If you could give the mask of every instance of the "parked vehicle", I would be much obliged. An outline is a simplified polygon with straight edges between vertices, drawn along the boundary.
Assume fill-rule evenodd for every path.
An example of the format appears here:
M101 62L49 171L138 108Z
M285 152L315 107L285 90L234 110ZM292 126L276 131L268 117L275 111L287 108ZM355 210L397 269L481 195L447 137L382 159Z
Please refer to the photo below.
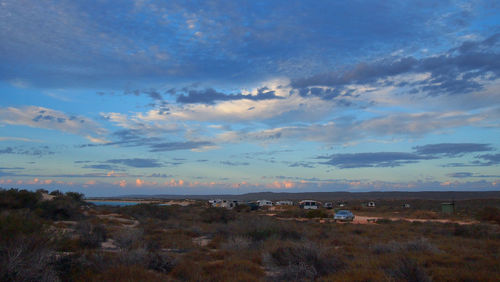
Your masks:
M333 207L333 203L331 202L327 202L323 204L323 207L327 209L332 209Z
M304 200L299 202L299 207L305 209L318 209L319 207L319 203L317 201L311 200Z
M334 218L335 221L339 220L340 221L353 221L354 219L354 215L351 211L347 210L340 210L335 213Z
M286 200L282 200L277 202L276 201L275 205L280 206L293 206L293 201Z
M259 200L255 202L260 206L258 207L273 206L273 202L268 200Z

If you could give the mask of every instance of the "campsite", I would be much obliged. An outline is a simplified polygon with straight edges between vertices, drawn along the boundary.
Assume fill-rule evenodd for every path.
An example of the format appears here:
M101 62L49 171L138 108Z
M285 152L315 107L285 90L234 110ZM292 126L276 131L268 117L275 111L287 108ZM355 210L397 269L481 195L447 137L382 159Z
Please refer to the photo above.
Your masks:
M1 281L265 281L496 281L500 274L500 199L479 200L473 199L456 201L455 212L450 215L441 211L440 200L377 200L375 208L363 206L363 200L347 200L347 207L355 214L357 221L350 223L334 223L332 219L335 209L302 209L296 205L266 206L253 210L246 204L240 204L233 208L211 207L206 200L192 200L189 205L161 205L153 203L119 206L90 204L79 194L53 191L51 200L42 196L44 191L11 190L0 190L0 269ZM411 204L411 208L406 208L403 202Z

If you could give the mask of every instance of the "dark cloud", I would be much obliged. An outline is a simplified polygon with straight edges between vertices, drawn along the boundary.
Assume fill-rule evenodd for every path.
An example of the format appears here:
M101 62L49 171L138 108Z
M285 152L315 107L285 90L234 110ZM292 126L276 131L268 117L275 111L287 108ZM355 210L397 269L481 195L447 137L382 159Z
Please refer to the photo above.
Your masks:
M318 159L327 159L327 161L320 163L334 166L341 169L352 168L375 167L394 167L404 165L402 164L416 163L421 160L432 159L432 157L423 156L411 153L395 152L379 152L375 153L363 153L341 154L335 154L330 156L318 157Z
M323 97L325 99L332 99L340 95L346 85L353 84L379 84L386 85L393 82L379 82L391 76L404 74L419 73L430 73L430 77L416 84L410 85L406 82L397 86L410 86L414 89L410 92L425 92L430 95L451 94L460 94L481 89L482 85L476 80L480 78L495 79L500 77L500 35L496 34L482 41L472 41L463 43L460 47L451 49L442 55L418 59L412 57L398 58L389 58L374 62L366 62L360 63L353 67L315 75L305 78L294 79L291 85L298 90L299 94L305 96L310 95ZM327 86L335 88L326 90L314 86Z
M348 89L343 87L329 88L311 87L309 88L301 88L297 89L299 95L303 97L312 96L319 97L324 100L330 100L334 99L338 97L346 97L353 96L354 89ZM344 99L337 99L340 105L348 106L352 103Z
M119 140L114 142L108 143L105 145L121 145L131 147L149 145L160 141L160 138L152 137L146 137L148 138L143 137L144 134L145 133L139 130L126 129L124 130L120 130L113 133L114 138L115 136Z
M18 167L0 167L0 177L7 176L22 176L16 173L11 172L9 171L13 171L24 170L26 168Z
M154 173L148 176L149 177L164 178L170 178L175 176L173 175L163 173Z
M136 96L146 96L153 100L153 101L145 106L155 108L159 114L168 114L170 110L168 101L164 100L163 95L157 90L153 88L149 89L144 89L126 90L121 94L115 94L115 92L105 92L101 91L96 93L100 96L127 96L131 95ZM102 117L105 119L107 117Z
M115 159L107 160L106 163L119 164L120 164L131 167L140 168L144 168L161 167L164 165L163 164L154 159L132 158L134 159Z
M210 88L203 90L186 90L186 92L181 94L175 92L175 90L169 93L177 93L174 95L178 95L176 100L178 103L189 104L196 103L209 104L213 104L217 101L225 101L246 99L255 101L275 99L282 99L282 97L275 95L275 91L272 91L265 87L258 89L257 95L245 95L240 93L236 94L226 94L215 90Z
M15 175L15 174L8 172L4 172L4 171L0 169L0 177L11 176Z
M206 146L213 145L213 142L203 141L196 141L174 142L162 142L161 143L162 139L157 137L142 137L145 133L139 130L127 130L114 131L113 136L117 139L116 141L100 144L85 144L77 146L80 148L90 147L105 146L114 146L116 145L126 147L138 147L145 146L150 148L150 152L158 152L167 151L184 150L195 149L200 148Z
M294 162L296 163L292 163L287 166L292 167L296 167L311 168L315 168L314 164L310 162Z
M80 145L77 147L82 148L90 147L109 146L116 146L116 145L124 147L130 147L149 146L153 144L157 143L161 141L161 139L156 137L142 137L144 134L144 132L137 130L132 130L126 129L124 130L120 130L113 133L112 136L114 137L115 141L105 143L97 144L93 143Z
M444 167L467 167L488 166L492 166L499 165L500 163L500 154L485 154L483 155L478 155L473 157L477 160L475 160L467 163L449 163L442 166Z
M247 162L239 162L225 161L221 161L220 163L227 166L247 166L251 163Z
M441 166L444 167L454 167L452 168L461 167L466 167L475 166L473 165L462 163L449 163Z
M0 149L0 154L14 154L14 149L11 147L7 147L3 149Z
M212 142L204 141L188 141L186 142L174 142L158 143L150 145L151 150L149 151L154 152L173 151L178 150L182 150L197 149L206 146L214 145L213 144Z
M438 144L431 144L420 146L413 147L416 154L423 155L444 156L449 157L456 157L461 156L467 153L479 152L492 151L494 150L490 144L474 143L442 143Z
M328 161L320 163L331 165L340 168L383 167L391 167L400 166L404 164L415 163L422 160L437 159L448 157L459 157L469 153L491 151L495 150L490 144L474 143L441 143L437 144L431 144L413 147L414 153L396 152L358 153L348 154L336 154L329 156L318 157L318 159L328 159ZM486 166L500 164L500 154L487 154L474 157L477 159L481 159L484 161L474 161L470 163L450 163L442 166L445 167L457 167L480 166Z
M97 164L93 165L87 165L83 166L83 168L98 169L107 170L111 171L112 170L120 170L115 166L114 166L107 164Z
M142 95L145 95L149 97L154 100L163 100L163 98L162 94L155 89L151 88L152 89L138 90L126 90L123 94L130 95L132 94L136 96Z
M491 166L500 164L500 153L497 154L488 154L476 156L475 158L484 160L480 163L480 165L485 166Z
M340 70L332 72L315 75L308 78L303 78L292 81L292 86L299 89L305 89L307 86L311 92L317 89L319 95L319 89L311 86L332 86L339 87L351 84L361 84L372 83L382 78L409 72L415 69L418 62L416 59L409 57L408 58L392 59L388 59L371 63L361 63L348 70Z
M454 173L448 174L448 176L456 178L465 178L472 177L474 174L470 172L458 172Z
M23 147L6 147L2 149L0 149L0 154L14 154L23 155L34 156L39 157L47 155L54 155L55 153L47 146L40 146L36 147L31 147L27 148Z
M454 173L451 173L447 175L454 178L467 178L471 177L478 178L499 178L500 176L500 175L486 175L474 173L468 172L458 172Z
M115 92L108 92L100 91L96 93L100 96L124 96L128 95L139 96L147 96L152 99L156 101L163 101L163 97L161 93L157 90L153 88L148 88L150 89L136 89L132 90L128 89L122 92L124 93L120 94L116 94Z
M93 173L71 174L60 174L38 175L31 175L34 177L48 177L67 178L101 178L128 177L142 177L145 175L133 175L126 173L120 172L122 173L116 173L101 172L97 173Z
M28 6L18 1L11 1L5 6L0 31L2 38L0 77L6 81L19 78L33 85L52 88L70 86L75 87L116 86L135 81L152 84L198 80L222 82L255 81L278 75L288 76L307 75L316 70L323 71L330 66L362 57L376 56L382 51L390 51L402 48L413 50L439 42L438 47L449 42L449 34L472 32L463 28L481 25L483 20L495 24L495 11L484 3L465 5L446 1L412 2L403 1L365 2L352 1L342 2L321 1L313 4L298 1L286 6L280 1L268 1L264 4L251 1L242 6L223 1L212 2L166 1L152 5L139 2L134 5L115 5L106 1L90 6L83 1L39 3L33 0ZM102 11L106 11L114 17L102 17ZM172 15L165 24L165 11ZM270 16L262 19L263 11ZM93 26L82 31L81 26ZM31 44L23 44L27 39Z

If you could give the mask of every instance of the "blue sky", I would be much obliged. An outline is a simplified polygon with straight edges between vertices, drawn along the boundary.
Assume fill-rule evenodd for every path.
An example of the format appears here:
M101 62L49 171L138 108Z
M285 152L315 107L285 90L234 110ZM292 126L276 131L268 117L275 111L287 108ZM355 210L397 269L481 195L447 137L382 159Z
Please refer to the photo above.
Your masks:
M87 195L240 193L266 191L349 191L498 190L500 185L500 5L495 1L273 1L34 1L0 0L0 187L78 191Z

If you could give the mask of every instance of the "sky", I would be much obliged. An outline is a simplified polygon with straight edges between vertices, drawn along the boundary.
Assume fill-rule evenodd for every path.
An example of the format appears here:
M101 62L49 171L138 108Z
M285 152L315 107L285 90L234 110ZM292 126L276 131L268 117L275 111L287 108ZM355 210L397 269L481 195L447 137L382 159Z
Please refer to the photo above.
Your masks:
M95 0L0 0L0 188L41 189L81 192L88 196L110 196L133 194L238 194L251 192L374 191L483 191L500 190L500 3L496 1L201 1Z

